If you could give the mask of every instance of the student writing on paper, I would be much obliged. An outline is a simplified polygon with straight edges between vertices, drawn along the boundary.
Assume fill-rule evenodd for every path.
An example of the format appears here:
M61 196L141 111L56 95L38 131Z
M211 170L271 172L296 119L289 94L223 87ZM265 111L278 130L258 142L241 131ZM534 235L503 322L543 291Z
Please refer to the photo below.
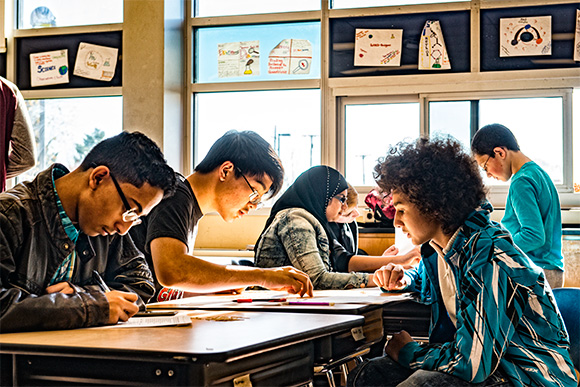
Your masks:
M64 165L54 164L31 181L22 183L0 194L0 333L35 330L66 329L118 323L134 315L154 293L151 273L144 258L135 247L127 231L162 200L163 196L172 194L175 187L175 173L166 163L160 150L154 142L143 134L124 132L99 143L89 152L79 167L70 172ZM110 291L104 291L93 278L93 270L101 275Z
M506 182L511 181L506 201L505 213L501 221L502 225L510 231L515 242L538 266L542 267L552 288L562 287L564 283L564 259L562 253L562 228L560 203L557 190L549 175L541 167L520 151L516 138L508 128L500 124L490 124L479 129L473 138L471 146L473 156L488 176Z
M263 196L274 195L282 188L284 171L280 159L268 142L253 131L229 131L216 141L204 159L196 167L193 174L178 179L178 187L175 195L165 200L137 227L130 231L140 251L144 252L154 273L157 292L152 301L161 301L183 297L184 292L213 292L250 286L260 286L275 290L284 290L294 294L312 296L312 285L307 275L292 267L285 267L266 270L242 266L226 266L212 263L189 254L189 239L197 233L197 224L204 214L216 211L227 223L239 218L260 206Z
M269 218L256 245L255 264L261 267L276 267L286 265L292 265L309 274L315 289L343 289L376 286L372 280L373 273L359 272L339 272L333 264L334 256L333 243L336 238L328 223L337 221L347 206L347 181L337 170L327 166L315 166L304 172L296 180L276 202L273 207ZM390 258L382 257L386 262L390 262Z
M363 271L372 272L391 262L409 266L417 264L420 259L420 254L418 246L404 254L400 254L398 249L394 244L385 250L382 256L369 256L358 249L358 227L356 219L360 214L358 210L358 193L354 187L348 183L346 207L335 222L329 222L329 228L335 237L332 248L333 265L336 271L343 272Z
M349 373L347 386L437 385L443 386L578 386L569 350L570 344L563 321L543 271L515 245L508 230L490 219L491 205L486 199L486 191L476 162L462 150L461 144L452 138L443 139L421 139L409 144L401 143L389 150L388 155L374 168L378 183L385 192L392 192L395 209L394 225L410 235L415 245L429 243L436 253L424 256L417 269L405 270L402 266L391 264L379 269L374 276L375 282L385 289L395 291L403 290L419 292L421 298L433 306L430 343L419 344L405 330L392 336L385 348L386 356L367 360Z

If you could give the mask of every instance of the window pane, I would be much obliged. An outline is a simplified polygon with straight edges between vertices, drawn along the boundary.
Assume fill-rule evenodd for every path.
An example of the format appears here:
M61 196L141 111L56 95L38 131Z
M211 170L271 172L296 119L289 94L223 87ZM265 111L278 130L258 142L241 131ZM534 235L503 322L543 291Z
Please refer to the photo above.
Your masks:
M573 150L575 150L574 154L573 163L573 180L574 192L580 195L580 120L577 116L573 121ZM573 92L573 112L580 112L580 89L576 88Z
M499 123L509 128L517 138L521 151L544 169L550 176L555 184L563 184L563 101L561 97L542 98L498 99L480 101L480 126L495 123ZM496 180L486 182L486 184L497 184Z
M443 135L450 135L460 142L463 146L466 152L470 152L470 111L471 101L445 101L441 102L429 102L429 124L430 136Z
M447 3L464 1L466 0L332 0L332 8L338 9L345 8L355 8L387 6L396 6L403 5L420 4L443 3Z
M204 158L212 144L227 131L233 129L240 131L247 130L255 131L271 144L281 158L285 171L284 189L293 182L298 175L312 166L320 164L320 119L320 90L281 90L275 91L231 92L215 93L201 93L195 95L195 147L194 152L196 165Z
M205 83L210 82L228 82L300 79L311 79L320 77L320 22L315 22L267 25L201 28L196 31L195 58L195 82ZM288 51L293 52L288 60ZM285 46L286 51L280 46Z
M80 98L27 100L26 104L32 121L36 140L37 164L33 169L19 176L18 181L30 180L39 172L45 169L55 162L61 163L71 170L77 167L91 148L99 141L122 132L122 97L117 97L102 97Z
M404 140L414 141L420 134L420 108L419 103L403 103L397 104L349 105L345 106L345 149L346 177L350 184L357 186L361 185L374 186L373 171L378 159L386 155L389 146Z
M118 23L123 23L123 0L100 0L96 1L62 0L18 0L18 28L22 29L48 27L57 27L87 25Z
M200 17L255 14L303 11L316 10L320 10L320 0L296 0L292 1L278 0L249 0L245 1L235 0L195 0L194 16Z

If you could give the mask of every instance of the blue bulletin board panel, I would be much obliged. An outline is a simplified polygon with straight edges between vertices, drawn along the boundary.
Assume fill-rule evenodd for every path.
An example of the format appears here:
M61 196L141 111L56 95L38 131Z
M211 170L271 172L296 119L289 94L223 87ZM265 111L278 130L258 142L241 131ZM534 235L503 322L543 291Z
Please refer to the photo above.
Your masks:
M439 12L396 15L386 15L331 19L330 77L369 76L417 74L451 73L470 72L470 11L454 11L452 12ZM382 67L354 66L354 54L355 32L356 28L373 29L403 29L401 56L401 67ZM451 70L418 70L419 44L421 34L427 20L436 20L440 22L441 28L451 64Z
M113 31L111 32L88 33L54 36L28 37L16 38L17 65L16 83L21 90L60 89L122 86L122 31ZM114 75L111 81L103 81L76 76L72 74L74 69L76 59L79 45L81 42L110 47L119 49L117 62ZM30 54L35 53L59 50L68 49L69 83L43 86L31 88L30 63Z
M580 67L580 62L573 62L574 37L576 10L580 8L580 3L562 4L546 6L533 6L491 9L481 9L481 71L544 69ZM551 55L500 57L500 19L505 18L532 17L535 16L551 16L552 38L552 48Z

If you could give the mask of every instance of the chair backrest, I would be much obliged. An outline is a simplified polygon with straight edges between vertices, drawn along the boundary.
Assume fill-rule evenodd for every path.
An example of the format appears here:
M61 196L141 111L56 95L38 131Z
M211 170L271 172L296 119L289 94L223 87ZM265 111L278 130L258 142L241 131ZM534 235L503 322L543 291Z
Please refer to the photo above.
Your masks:
M570 338L572 360L576 369L580 371L580 288L557 288L552 290L557 304L562 316Z

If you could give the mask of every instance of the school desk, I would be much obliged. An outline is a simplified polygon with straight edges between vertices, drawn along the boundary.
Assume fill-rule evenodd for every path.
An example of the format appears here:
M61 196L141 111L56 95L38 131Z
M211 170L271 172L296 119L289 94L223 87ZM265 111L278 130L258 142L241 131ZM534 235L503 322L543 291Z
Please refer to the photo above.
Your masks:
M308 384L313 380L314 352L314 340L363 326L362 316L228 311L192 311L192 325L148 328L92 328L57 331L0 334L0 345L2 385L116 385L137 386L156 385L171 386L184 385L239 386L295 386Z

